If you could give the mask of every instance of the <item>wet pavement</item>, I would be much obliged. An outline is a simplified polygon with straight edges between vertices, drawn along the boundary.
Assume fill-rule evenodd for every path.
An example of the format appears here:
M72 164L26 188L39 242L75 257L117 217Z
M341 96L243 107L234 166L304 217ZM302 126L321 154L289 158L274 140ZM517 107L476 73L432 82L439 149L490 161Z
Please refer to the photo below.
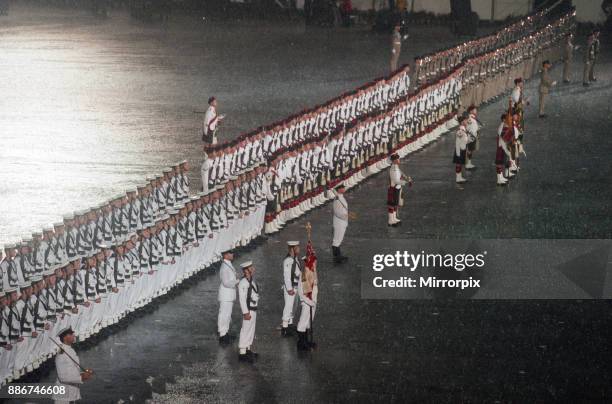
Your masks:
M207 98L214 94L219 99L219 110L228 116L220 130L220 138L231 138L325 101L388 72L389 38L360 27L350 30L307 27L300 21L220 20L210 17L176 15L165 25L132 21L125 10L112 10L109 19L94 18L85 11L72 11L53 8L31 8L17 3L8 15L0 18L0 138L2 142L0 149L0 244L7 243L57 220L65 213L89 207L142 181L145 177L185 158L192 162L194 188L198 186L202 151L200 137L203 115L194 115L193 110L205 110ZM408 62L416 55L456 41L447 29L418 27L402 54L401 61Z
M612 75L610 45L604 43L598 83L588 90L577 84L557 87L550 96L548 120L536 120L536 82L526 85L533 104L527 113L526 156L520 176L505 188L495 187L494 134L506 102L502 100L483 108L480 119L486 125L480 151L473 161L479 168L469 175L466 186L456 187L451 159L454 142L450 135L407 159L402 168L416 180L406 197L402 227L388 229L385 216L386 172L375 176L347 194L348 204L358 217L349 226L343 250L351 260L340 267L331 264L331 213L329 205L313 211L255 249L241 253L237 260L252 259L258 270L256 276L262 289L255 346L261 358L254 366L238 363L236 346L220 348L216 339L216 322L218 277L213 267L166 298L151 305L95 341L78 348L82 363L96 370L96 378L82 387L84 402L152 401L165 403L236 402L567 402L609 402L612 398L612 354L608 338L612 329L612 304L608 301L376 301L360 299L360 271L367 263L369 240L412 238L612 238L610 172ZM286 251L285 241L297 238L305 241L305 221L312 222L314 243L320 258L320 306L314 323L318 350L306 356L297 356L294 339L281 339L278 329L282 307L280 262ZM38 374L32 379L44 382L56 380L53 369ZM260 106L262 114L276 113L274 98ZM235 307L231 332L239 333L239 313ZM334 72L314 71L310 74L334 78ZM386 61L368 71L372 76L386 65ZM574 76L579 77L580 66L576 62ZM336 86L351 85L345 81Z

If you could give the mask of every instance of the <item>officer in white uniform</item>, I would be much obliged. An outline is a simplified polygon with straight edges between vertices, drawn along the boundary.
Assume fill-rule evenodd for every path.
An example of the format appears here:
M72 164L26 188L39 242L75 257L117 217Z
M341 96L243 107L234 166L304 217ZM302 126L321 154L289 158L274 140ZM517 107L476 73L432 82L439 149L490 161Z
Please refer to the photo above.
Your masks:
M221 282L218 293L219 308L218 319L218 324L219 342L222 344L227 344L231 342L231 337L228 333L230 327L233 305L236 298L236 287L239 282L236 271L232 263L234 258L232 251L224 251L222 255L223 259L220 269L220 278Z
M282 326L281 335L284 337L291 336L295 330L295 326L293 323L295 309L294 305L297 292L297 288L301 278L301 263L299 257L300 248L299 247L299 241L287 241L288 253L283 262L283 283L284 307L282 317Z
M208 101L209 106L205 114L204 121L204 137L209 140L210 143L214 145L218 142L216 134L217 130L217 126L220 121L224 119L224 115L218 115L216 110L217 106L217 101L215 97L210 97Z
M335 189L336 197L333 202L333 231L332 250L335 263L342 263L349 259L347 257L342 255L340 247L343 241L348 224L349 213L348 208L348 204L344 196L345 190L344 184L339 184Z
M409 187L412 183L412 178L404 174L399 167L400 162L400 158L398 154L393 154L391 157L391 166L389 170L389 186L387 194L388 216L388 225L394 227L400 225L401 221L398 216L398 211L400 206L403 206L402 187L408 183Z
M57 374L57 384L65 385L65 394L53 395L54 403L70 403L81 399L80 386L83 382L88 380L92 377L93 373L90 369L82 370L79 359L75 351L71 346L75 341L74 331L69 327L60 331L58 334L61 349L55 357L55 362Z
M251 350L255 334L257 312L259 297L259 288L255 282L254 277L255 270L252 261L247 261L240 264L244 276L240 281L238 287L240 304L243 320L239 340L239 360L244 361L253 362L258 355Z

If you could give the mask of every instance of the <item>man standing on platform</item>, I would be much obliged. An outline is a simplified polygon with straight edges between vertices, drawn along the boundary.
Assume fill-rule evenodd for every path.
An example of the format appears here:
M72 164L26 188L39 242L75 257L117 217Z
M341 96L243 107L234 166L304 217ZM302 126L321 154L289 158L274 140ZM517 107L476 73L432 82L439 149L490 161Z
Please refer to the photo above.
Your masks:
M340 247L343 241L347 226L349 217L348 204L344 196L345 190L344 184L339 184L335 189L336 197L333 202L333 231L332 250L335 263L342 263L349 259L347 257L342 255Z
M223 345L231 343L231 337L228 333L231 322L231 316L234 302L236 299L236 286L238 282L237 274L232 262L234 258L232 251L226 251L222 253L223 259L220 270L220 276L221 282L218 293L219 308L218 317L218 324L219 342Z
M208 101L209 106L205 114L204 121L203 136L203 140L209 143L214 145L218 142L216 133L219 122L223 120L225 116L217 114L217 101L215 97L211 97Z
M282 317L282 324L281 335L284 337L291 336L295 329L293 322L294 312L294 304L297 293L297 288L301 278L302 267L299 256L300 250L299 245L299 241L287 241L288 253L283 262L283 284L284 306Z
M549 78L549 71L552 65L547 59L542 64L541 79L539 89L539 118L546 118L545 109L546 102L551 87L556 86L556 82Z

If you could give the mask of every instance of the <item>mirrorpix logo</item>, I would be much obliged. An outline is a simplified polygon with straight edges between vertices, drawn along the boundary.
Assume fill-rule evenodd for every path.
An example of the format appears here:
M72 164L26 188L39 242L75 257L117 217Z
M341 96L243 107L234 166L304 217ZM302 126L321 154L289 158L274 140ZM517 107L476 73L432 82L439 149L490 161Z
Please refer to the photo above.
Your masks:
M486 264L487 250L479 250L473 242L463 253L449 253L444 251L428 252L422 250L418 252L404 251L399 250L389 254L375 254L372 259L372 270L374 274L372 281L372 287L379 289L403 289L422 290L427 296L444 298L453 297L470 298L482 287L483 277L483 269Z

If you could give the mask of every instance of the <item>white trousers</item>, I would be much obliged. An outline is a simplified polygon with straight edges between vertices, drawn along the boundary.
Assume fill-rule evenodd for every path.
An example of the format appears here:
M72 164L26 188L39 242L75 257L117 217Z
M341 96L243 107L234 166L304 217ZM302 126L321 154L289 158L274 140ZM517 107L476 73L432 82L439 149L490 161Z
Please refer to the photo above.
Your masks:
M229 330L231 322L231 317L234 301L220 301L219 303L218 324L218 328L219 336L224 336Z
M312 318L314 319L316 307L312 307L303 302L301 304L301 309L300 318L297 327L297 332L304 332L310 328L311 324L310 320L311 314L312 309Z
M286 287L283 286L284 303L284 307L282 317L282 327L285 328L290 324L293 324L294 311L294 307L295 299L297 295L297 291L294 287L293 291L295 292L292 296L287 292Z
M256 311L249 311L251 318L250 320L243 320L239 338L239 342L238 346L241 352L241 353L245 353L246 349L250 348L253 342L255 334L256 322Z
M334 216L333 221L333 237L332 246L338 247L343 243L344 236L349 222L341 220Z

